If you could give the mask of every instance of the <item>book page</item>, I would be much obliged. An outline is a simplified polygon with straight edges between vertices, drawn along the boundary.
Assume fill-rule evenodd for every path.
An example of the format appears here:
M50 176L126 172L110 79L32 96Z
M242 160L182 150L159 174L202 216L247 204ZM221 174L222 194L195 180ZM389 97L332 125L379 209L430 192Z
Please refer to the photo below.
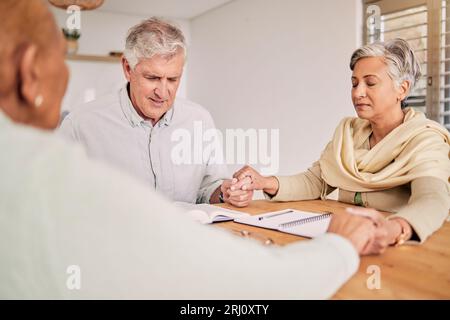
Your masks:
M226 221L230 221L235 219L249 216L249 214L242 212L227 209L207 204L194 204L182 202L175 202L174 204L178 206L182 209L190 214L193 219L201 223L206 224L217 222Z

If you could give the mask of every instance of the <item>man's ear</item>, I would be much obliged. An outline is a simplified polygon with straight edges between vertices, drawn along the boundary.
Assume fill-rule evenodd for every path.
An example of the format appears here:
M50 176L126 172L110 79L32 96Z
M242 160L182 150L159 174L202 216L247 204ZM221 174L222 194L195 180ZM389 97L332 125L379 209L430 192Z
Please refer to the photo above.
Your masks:
M19 61L19 91L21 96L20 98L24 100L25 104L33 106L35 102L36 97L40 94L39 89L40 90L38 70L37 63L37 45L28 45L24 50L22 56Z
M131 79L131 67L126 58L124 57L122 57L122 65L125 77L129 83Z

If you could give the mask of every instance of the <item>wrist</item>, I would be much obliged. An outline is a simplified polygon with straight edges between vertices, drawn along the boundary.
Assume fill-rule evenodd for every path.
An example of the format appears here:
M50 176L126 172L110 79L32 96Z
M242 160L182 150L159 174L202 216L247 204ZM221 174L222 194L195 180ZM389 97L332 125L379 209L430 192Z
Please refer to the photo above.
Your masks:
M397 219L391 219L393 220L389 220L389 233L388 244L390 245L394 245L402 232L402 227L398 221L395 220Z
M263 191L268 194L273 196L277 194L279 187L278 179L276 177L272 176L270 177L265 177L264 180L264 186Z
M390 240L389 244L392 245L399 246L411 238L412 233L412 229L409 224L408 222L403 219L399 218L395 218L390 220L395 227L395 231L393 235Z
M220 190L218 198L219 199L219 203L225 203L224 196L223 192Z

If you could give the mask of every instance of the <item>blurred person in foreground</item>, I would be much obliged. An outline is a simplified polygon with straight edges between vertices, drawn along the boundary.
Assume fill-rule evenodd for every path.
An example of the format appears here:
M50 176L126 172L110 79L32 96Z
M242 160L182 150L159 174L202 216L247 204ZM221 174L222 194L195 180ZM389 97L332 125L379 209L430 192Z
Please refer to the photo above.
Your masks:
M362 252L369 243L376 228L370 219L343 213L334 215L327 234L312 240L294 244L281 248L266 248L253 241L245 241L226 232L197 224L147 186L101 163L89 160L82 148L69 146L50 131L58 125L60 106L68 79L68 71L65 62L65 43L45 3L40 0L1 0L0 5L0 79L0 144L1 148L0 167L0 298L66 298L225 299L328 298L356 272L359 262L358 252ZM78 267L81 272L81 286L79 290L70 290L68 284L72 266Z

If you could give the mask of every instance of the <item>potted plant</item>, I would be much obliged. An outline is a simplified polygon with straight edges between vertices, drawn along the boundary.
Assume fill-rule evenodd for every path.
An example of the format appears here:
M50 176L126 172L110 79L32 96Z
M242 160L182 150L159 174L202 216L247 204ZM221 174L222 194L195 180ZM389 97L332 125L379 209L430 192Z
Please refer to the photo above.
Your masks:
M67 52L69 55L73 55L77 53L78 49L78 39L80 38L81 34L77 29L70 29L64 28L62 29L65 39L66 37L67 43Z

